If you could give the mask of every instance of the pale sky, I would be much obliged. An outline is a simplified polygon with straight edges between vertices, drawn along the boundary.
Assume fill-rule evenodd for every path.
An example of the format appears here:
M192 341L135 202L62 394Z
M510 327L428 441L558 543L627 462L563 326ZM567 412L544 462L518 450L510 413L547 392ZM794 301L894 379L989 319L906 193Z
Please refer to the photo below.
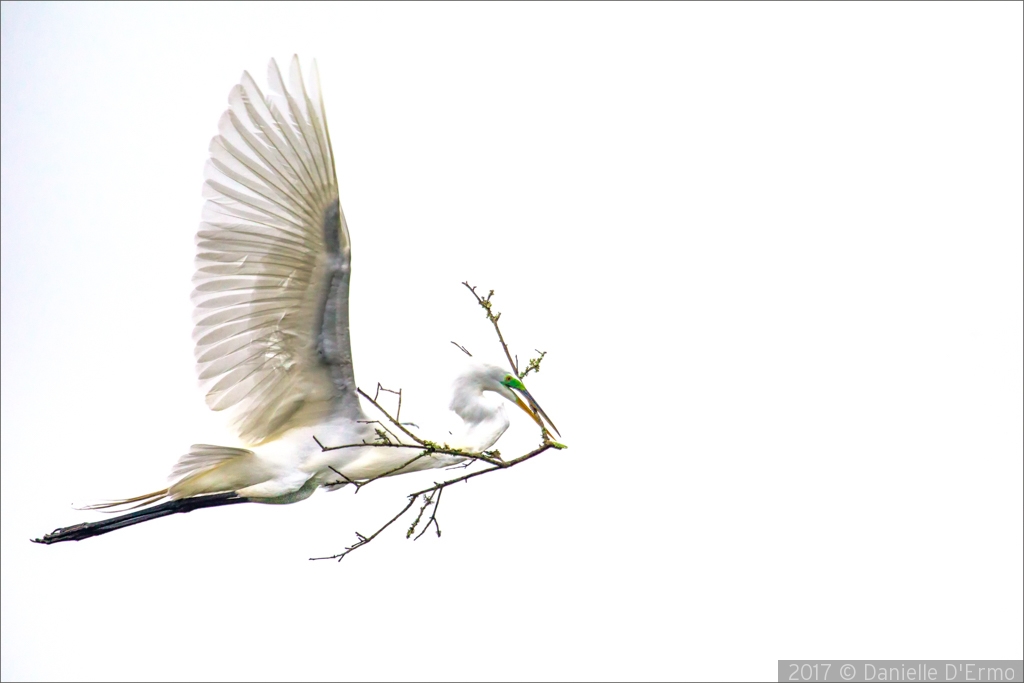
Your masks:
M2 4L2 679L81 679L775 679L778 658L1021 658L1024 635L1022 216L1022 4L258 4ZM244 505L171 517L79 543L37 546L27 539L99 515L71 507L160 489L176 459L194 442L236 444L218 416L207 409L194 376L189 291L207 145L243 69L265 84L267 61L296 54L319 64L344 206L353 238L352 335L357 381L404 387L409 420L444 410L453 338L483 355L501 353L461 281L493 289L513 351L549 351L531 386L570 448L447 491L440 514L443 536L405 541L400 527L338 564L306 559L336 552L386 519L438 473L394 478L360 492L321 493L293 506ZM535 442L529 421L519 414L498 447L508 456Z

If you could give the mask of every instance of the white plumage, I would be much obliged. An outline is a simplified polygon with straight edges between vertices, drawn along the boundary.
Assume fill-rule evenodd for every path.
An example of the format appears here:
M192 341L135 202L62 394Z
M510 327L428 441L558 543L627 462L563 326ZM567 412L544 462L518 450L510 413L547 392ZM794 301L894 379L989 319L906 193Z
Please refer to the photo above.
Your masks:
M232 409L239 437L249 444L260 444L297 425L313 423L332 415L358 416L348 331L349 234L339 200L333 160L315 63L308 95L296 59L292 59L287 90L275 61L268 66L269 94L265 96L247 73L229 94L230 107L220 119L219 134L211 141L204 188L205 204L197 242L194 300L196 354L200 379L208 383L207 404L215 410Z
M229 493L250 501L285 504L306 498L319 487L337 488L347 482L455 464L463 458L435 453L413 460L422 450L373 445L376 436L356 394L348 323L351 241L339 199L334 162L315 62L309 83L303 82L297 57L292 59L286 84L274 60L268 67L269 92L263 93L247 72L229 94L229 108L220 119L219 134L211 140L203 190L206 201L198 234L193 296L197 369L210 408L229 413L243 447L197 444L176 463L169 488L102 507L135 503L143 507L165 499L178 500ZM449 407L462 419L462 429L441 441L476 454L492 447L509 426L503 400L517 404L541 426L540 411L517 377L498 367L471 362L455 381ZM369 445L326 451L320 447L365 443ZM520 400L515 391L521 391L531 405Z

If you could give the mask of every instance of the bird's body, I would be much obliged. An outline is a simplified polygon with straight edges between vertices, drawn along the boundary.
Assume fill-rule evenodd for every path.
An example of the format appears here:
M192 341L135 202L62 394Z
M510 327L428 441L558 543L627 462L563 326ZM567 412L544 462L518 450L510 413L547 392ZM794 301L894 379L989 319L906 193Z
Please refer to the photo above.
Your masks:
M375 445L377 424L361 413L356 419L343 415L333 415L326 419L293 426L277 437L251 449L251 453L214 468L201 470L198 481L183 478L178 489L171 488L172 497L183 497L231 490L256 502L278 503L300 501L321 486L338 487L346 483L374 479L387 473L400 474L457 464L465 460L456 455L433 452L419 458L424 449L393 427L389 431L390 445ZM511 424L502 397L492 389L508 372L494 365L469 363L453 383L449 408L460 418L459 423L442 441L449 449L477 454L490 449ZM363 443L368 445L356 448L331 448Z
M376 429L381 416L368 417L356 391L348 319L348 302L351 273L351 238L339 200L334 162L315 62L309 83L303 82L297 58L292 58L287 85L274 60L268 67L269 92L265 95L246 72L229 95L229 108L220 119L219 134L211 141L203 191L206 201L199 230L193 293L197 369L210 408L230 412L240 444L229 446L198 444L178 460L167 488L95 508L131 505L144 508L106 524L80 525L78 536L59 530L41 540L51 542L87 537L170 513L237 502L291 503L305 499L319 487L335 488L380 477L455 464L464 459L457 454L432 452L399 430L383 440ZM455 380L449 407L461 420L461 426L437 442L474 454L490 448L510 425L503 401L515 402L543 428L540 409L517 377L498 367L472 361ZM528 398L528 407L515 392Z
M322 485L334 489L347 483L459 464L464 458L448 453L423 453L423 447L393 427L387 430L389 443L380 445L376 425L387 427L386 422L372 421L360 410L356 417L341 413L289 426L287 430L257 446L248 449L198 444L180 460L173 473L177 480L169 489L149 494L155 498L184 498L206 494L232 491L255 502L289 503L304 499ZM449 407L461 419L459 427L443 439L446 450L479 454L490 448L503 435L510 423L500 391L512 392L499 383L510 374L497 366L472 363L454 380Z

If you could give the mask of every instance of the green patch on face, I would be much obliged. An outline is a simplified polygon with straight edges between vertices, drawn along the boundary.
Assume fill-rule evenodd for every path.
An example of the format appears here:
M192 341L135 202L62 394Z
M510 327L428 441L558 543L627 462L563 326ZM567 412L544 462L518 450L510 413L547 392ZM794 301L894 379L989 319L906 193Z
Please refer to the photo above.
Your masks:
M502 380L501 384L509 388L514 389L521 391L526 391L525 387L520 380L511 375L506 375L506 377Z

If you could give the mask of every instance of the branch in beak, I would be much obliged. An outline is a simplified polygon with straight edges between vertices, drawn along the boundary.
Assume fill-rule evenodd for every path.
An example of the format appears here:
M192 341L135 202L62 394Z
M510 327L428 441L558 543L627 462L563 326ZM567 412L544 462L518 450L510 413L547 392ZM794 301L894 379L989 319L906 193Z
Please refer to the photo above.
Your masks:
M556 435L560 437L559 432L551 420L528 391L523 386L522 390L517 388L513 389L513 393L518 392L522 393L526 398L529 403L529 407L526 405L516 395L516 403L534 419L542 429L546 429L541 417L550 425L551 429Z

